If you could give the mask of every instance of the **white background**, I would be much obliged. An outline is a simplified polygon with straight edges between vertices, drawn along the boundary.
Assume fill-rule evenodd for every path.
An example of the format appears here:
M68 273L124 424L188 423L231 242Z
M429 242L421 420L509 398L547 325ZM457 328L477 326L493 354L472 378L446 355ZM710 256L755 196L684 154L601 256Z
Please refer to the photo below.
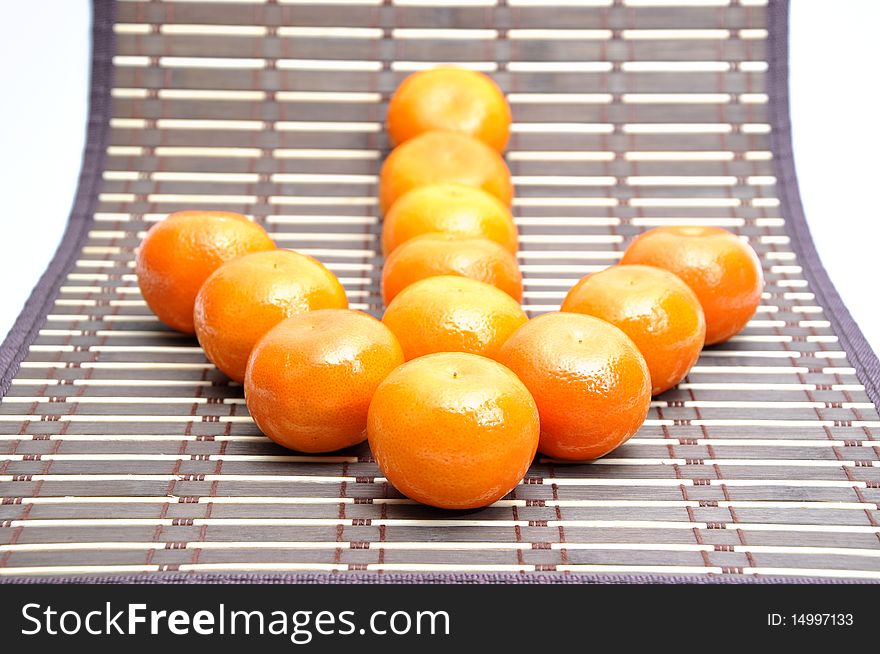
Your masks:
M877 125L878 82L880 3L875 0L793 0L791 22L791 92L793 129L797 171L808 221L825 267L875 351L880 351L880 222L877 155L880 151L880 129ZM4 96L0 108L0 175L3 205L0 212L0 335L1 341L51 258L65 226L75 192L85 131L90 54L90 3L85 0L44 0L24 2L0 0L0 57Z

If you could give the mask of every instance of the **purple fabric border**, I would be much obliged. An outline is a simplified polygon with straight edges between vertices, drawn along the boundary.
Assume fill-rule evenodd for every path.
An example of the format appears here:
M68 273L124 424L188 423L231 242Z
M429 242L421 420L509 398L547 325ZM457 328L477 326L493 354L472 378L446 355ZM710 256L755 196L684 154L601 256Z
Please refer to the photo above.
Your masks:
M836 585L860 583L873 584L878 582L846 578L839 579L827 578L739 575L702 575L594 574L470 573L343 573L278 573L274 574L244 573L151 573L140 575L110 575L62 577L58 576L44 577L10 577L0 582L12 584L72 583L107 584L291 584L320 585L373 584L404 585L433 584L496 585L591 584L810 584Z
M54 257L0 349L0 399L4 395L77 253L92 222L97 199L111 114L112 59L114 48L113 27L115 8L113 0L93 0L93 56L88 134L77 194L66 232ZM788 90L788 0L771 0L768 7L768 84L771 139L783 215L789 228L793 247L804 266L804 272L831 321L871 400L880 407L880 363L843 303L821 263L809 232L799 194L792 150ZM280 584L335 584L358 583L411 584L451 583L458 584L580 584L660 583L715 584L815 583L827 584L877 583L848 578L836 579L801 577L730 575L671 575L452 573L381 573L377 574L343 573L247 574L172 573L135 575L9 577L0 579L0 584L70 583L213 584L269 583Z
M0 398L5 396L11 383L38 332L67 273L72 266L92 224L100 186L111 114L112 59L115 46L113 27L115 16L114 0L93 0L92 27L92 54L91 83L86 141L76 195L65 232L47 269L38 282L0 348Z
M795 166L792 142L789 91L789 0L771 0L768 6L768 70L767 91L769 95L769 118L771 126L771 149L773 153L782 213L792 240L792 245L803 267L804 273L833 327L868 396L875 406L880 407L880 361L849 312L822 264L809 230L800 196Z

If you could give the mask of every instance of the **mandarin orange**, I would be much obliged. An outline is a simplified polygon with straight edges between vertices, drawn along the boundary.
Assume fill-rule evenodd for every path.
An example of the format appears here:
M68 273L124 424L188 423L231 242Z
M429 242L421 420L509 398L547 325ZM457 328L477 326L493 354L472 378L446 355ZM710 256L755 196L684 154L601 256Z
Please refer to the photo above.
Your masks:
M311 257L287 250L278 250L252 253L221 265L205 282L197 295L194 312L196 335L207 356L221 371L234 380L241 382L244 378L248 358L256 342L271 328L287 317L313 309L343 309L348 307L345 291L333 273Z
M146 303L161 321L173 329L187 333L194 333L193 310L197 293L206 279L223 263L248 253L275 249L275 244L264 229L241 214L219 211L181 211L170 215L149 230L138 249L136 257L136 273L138 285Z
M705 335L705 321L699 301L694 293L681 279L664 269L640 265L617 265L583 278L569 291L561 307L562 311L591 315L609 322L624 331L634 342L645 359L651 376L652 394L658 394L673 387L683 379L699 357Z
M540 428L536 405L525 386L512 372L496 362L477 355L460 353L437 353L413 360L396 369L378 386L369 409L367 430L371 449L382 474L403 494L422 503L449 509L471 509L491 504L509 492L522 480L535 454Z
M382 319L383 323L397 336L407 360L437 352L464 352L483 355L492 358L497 357L500 348L513 332L529 320L519 303L504 292L486 283L465 277L444 275L426 278L411 284L401 291L388 306Z
M486 238L499 243L512 254L517 253L517 229L509 208L490 194L476 188L456 183L441 183L418 187L402 195L385 216L382 225L382 250L386 256L410 239L423 234L441 232L461 237Z
M386 304L390 303L399 292L409 285L424 278L441 275L457 275L488 283L505 292L518 302L522 300L522 276L515 257L507 250L496 242L483 238L462 238L455 234L443 233L427 233L409 240L394 250L387 258L382 273L382 289L383 299Z
M510 206L513 193L510 172L504 160L499 153L481 141L460 133L445 131L428 131L408 140L395 148L387 157L380 171L379 190L380 211L385 214L404 193L420 186L444 182L455 182L482 189L498 198L506 206Z
M258 427L271 439L284 447L305 452L330 452L365 441L368 409L376 389L391 371L403 363L402 351L393 334L376 319L364 313L341 309L320 309L299 314L284 320L268 331L256 344L249 360L244 385L247 406Z
M645 360L631 339L622 331L609 323L592 316L570 313L548 313L533 319L512 335L502 347L498 359L519 377L532 394L538 407L541 425L540 451L555 458L565 460L592 460L607 454L631 437L644 422L650 406L651 386L650 376Z
M709 345L725 341L742 330L755 313L760 302L763 288L763 275L759 259L753 249L731 232L718 227L672 226L655 228L638 235L623 254L620 264L643 264L667 269L679 277L693 290L700 302L705 316L706 326L705 344Z
M397 145L426 131L443 130L458 132L477 138L500 152L504 150L508 140L511 120L511 112L503 93L494 81L483 73L454 67L441 67L410 74L397 88L389 103L387 117L387 127L392 144Z

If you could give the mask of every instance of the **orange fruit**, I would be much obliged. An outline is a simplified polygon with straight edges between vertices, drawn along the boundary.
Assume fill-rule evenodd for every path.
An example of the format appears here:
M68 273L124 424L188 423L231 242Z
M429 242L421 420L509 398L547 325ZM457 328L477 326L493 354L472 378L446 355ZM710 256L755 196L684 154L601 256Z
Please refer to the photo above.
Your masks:
M163 323L176 330L194 334L193 311L196 295L206 278L224 262L248 253L274 249L276 245L263 228L237 213L217 211L181 211L170 215L149 229L138 250L136 257L136 276L141 293L149 307Z
M305 452L329 452L363 442L366 438L367 412L375 390L391 371L403 363L403 355L394 335L376 319L364 313L343 309L320 309L299 314L284 320L268 331L254 347L245 375L244 388L248 409L258 427L271 439L284 447Z
M411 499L440 508L469 509L491 504L510 492L523 478L535 454L539 436L539 419L535 402L524 385L509 369L487 358L466 353L437 353L413 360L396 369L379 385L369 409L367 432L373 455L381 471L392 485Z
M592 460L607 454L631 437L643 423L649 410L651 393L650 375L644 359L634 343L624 332L607 322L591 316L571 313L549 313L535 318L518 330L502 347L498 361L510 368L521 379L537 403L541 424L540 451L557 459L570 460Z
M440 233L427 233L409 240L389 254L383 269L382 284L383 301L387 304L405 287L424 278L441 275L457 275L488 283L505 292L518 302L522 300L522 276L515 257L507 250L496 242L483 238L459 238L456 234Z
M348 307L345 290L334 275L315 259L292 251L280 249L249 254L221 265L205 282L197 295L194 312L196 335L208 358L223 372L235 381L243 381L249 355L257 341L271 328L287 317L314 309L343 309Z
M517 253L517 229L509 208L492 195L480 189L456 183L441 183L417 187L401 196L384 217L382 228L382 240L383 254L387 255L400 245L412 238L427 233L442 232L464 237L478 237L490 239L500 244L512 254Z
M440 67L411 74L399 85L389 103L387 117L387 128L392 144L397 145L424 132L432 130L445 130L463 133L478 139L500 152L504 150L508 141L511 121L511 111L502 91L492 79L483 73L454 67Z
M426 278L409 285L398 294L387 307L382 321L398 338L407 360L437 352L464 352L483 355L492 358L497 357L501 345L528 319L518 302L502 291L486 283L464 277L447 275Z
M645 359L651 376L652 394L658 394L676 385L683 379L700 355L705 335L705 321L699 301L691 289L678 277L664 269L639 265L617 265L583 278L569 291L561 307L562 311L591 315L609 322L624 331L634 342Z
M759 259L753 249L731 232L718 227L674 226L653 228L636 237L625 252L620 263L649 265L667 269L682 279L696 294L704 311L706 326L705 345L722 342L741 331L754 314L760 302L763 285L763 275Z
M496 197L508 207L511 203L513 193L510 172L504 160L498 152L479 140L460 133L445 131L429 131L410 139L395 148L387 157L380 171L379 192L380 211L384 214L401 195L416 187L442 182L455 182L483 189Z

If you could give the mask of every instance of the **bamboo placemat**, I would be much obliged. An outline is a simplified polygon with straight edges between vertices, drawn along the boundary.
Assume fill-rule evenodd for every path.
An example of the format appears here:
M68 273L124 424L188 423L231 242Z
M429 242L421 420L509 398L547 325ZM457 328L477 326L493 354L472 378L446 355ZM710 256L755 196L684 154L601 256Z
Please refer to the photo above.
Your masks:
M745 581L759 579L880 579L880 428L877 362L820 266L802 215L791 158L787 101L787 3L744 0L670 3L649 1L423 0L172 2L95 2L91 120L79 194L62 247L2 349L0 396L0 576L132 575L154 581L169 572L179 581L210 573L285 573L281 579L502 581L648 579ZM343 280L353 307L381 315L376 177L388 144L381 125L388 96L407 72L450 61L491 73L509 95L516 121L507 157L514 175L527 308L532 315L554 309L577 278L615 262L631 237L652 226L683 223L721 225L745 237L761 256L767 283L762 306L742 335L705 351L684 384L656 399L643 429L625 446L591 465L558 465L541 457L509 498L479 512L442 512L411 503L383 482L365 446L329 456L302 456L281 449L260 435L247 414L241 391L207 362L195 341L164 329L143 305L133 272L134 252L146 228L173 210L205 207L252 214L280 244L319 257Z

